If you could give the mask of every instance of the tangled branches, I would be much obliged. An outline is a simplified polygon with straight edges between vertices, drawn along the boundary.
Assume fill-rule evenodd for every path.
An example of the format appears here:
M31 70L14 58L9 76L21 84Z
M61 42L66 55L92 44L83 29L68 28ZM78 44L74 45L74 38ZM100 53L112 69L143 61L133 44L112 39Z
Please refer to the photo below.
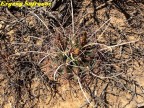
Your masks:
M89 107L102 108L115 107L117 108L126 107L134 101L138 103L137 98L140 98L142 103L144 97L143 96L144 90L143 86L139 80L143 77L144 54L143 21L144 10L140 6L144 7L142 1L129 0L125 1L121 0L93 0L89 2L87 1L71 1L67 0L65 4L62 0L58 2L55 2L51 8L38 7L32 8L25 7L19 8L11 8L1 7L1 11L0 30L0 98L1 100L0 107L7 107L7 105L18 108L39 107L41 102L50 107L54 106L57 100L62 99L64 102L66 99L61 92L61 89L67 85L69 85L69 91L72 91L76 90L81 91L84 102L80 107ZM122 100L126 100L126 103L122 103Z

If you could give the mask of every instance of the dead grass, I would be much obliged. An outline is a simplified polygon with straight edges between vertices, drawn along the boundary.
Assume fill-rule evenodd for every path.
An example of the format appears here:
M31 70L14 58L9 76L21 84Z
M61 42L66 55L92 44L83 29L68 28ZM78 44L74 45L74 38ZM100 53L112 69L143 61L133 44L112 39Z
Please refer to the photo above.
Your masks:
M137 2L132 0L123 2L121 1L110 0L106 2L104 1L89 1L85 0L82 2L76 1L74 2L66 1L70 3L62 4L68 8L66 9L60 6L59 9L62 12L56 11L52 11L41 7L32 9L33 8L25 8L21 9L15 8L8 9L0 7L2 11L0 18L0 72L0 107L7 108L15 107L18 108L50 108L48 107L57 108L83 108L87 107L92 108L135 108L139 105L143 104L143 95L144 91L143 78L144 55L143 20L144 11L140 6L144 7L142 2ZM58 16L62 14L62 19ZM130 4L134 2L134 6ZM129 7L127 10L126 6Z

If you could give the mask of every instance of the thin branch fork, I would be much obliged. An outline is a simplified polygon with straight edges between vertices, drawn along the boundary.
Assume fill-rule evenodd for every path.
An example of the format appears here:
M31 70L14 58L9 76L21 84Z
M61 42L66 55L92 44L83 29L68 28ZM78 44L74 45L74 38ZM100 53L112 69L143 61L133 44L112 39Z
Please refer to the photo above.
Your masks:
M112 51L112 48L122 46L128 44L135 43L139 41L140 40L135 40L137 41L132 41L126 42L119 44L110 46L104 45L106 44L96 43L91 43L84 46L83 48L92 47L97 45L102 46L107 48L103 48L99 50L102 51L107 49L111 49Z

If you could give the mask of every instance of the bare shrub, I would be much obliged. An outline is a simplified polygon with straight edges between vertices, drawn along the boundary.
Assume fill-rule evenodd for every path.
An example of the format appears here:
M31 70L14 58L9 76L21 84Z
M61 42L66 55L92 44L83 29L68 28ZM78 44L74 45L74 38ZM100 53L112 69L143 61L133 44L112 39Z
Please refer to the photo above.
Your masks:
M63 87L63 83L69 84L71 90L73 90L73 86L77 86L82 93L86 101L80 107L100 107L105 108L112 107L116 107L120 108L128 105L138 97L143 98L144 89L142 84L137 79L143 76L144 49L143 26L143 18L144 11L140 6L144 7L141 1L138 2L134 0L125 1L121 0L118 1L114 0L93 0L84 5L84 1L71 1L67 0L66 3L62 2L58 7L47 8L39 7L32 8L24 7L20 9L18 8L1 8L1 19L0 25L2 25L0 29L0 95L1 101L0 106L5 107L9 102L12 107L20 108L37 107L41 101L52 107L56 100L60 98L65 101L63 94L60 93L59 89ZM127 100L126 104L121 104L121 100L116 103L121 97ZM111 101L116 99L115 103ZM92 11L88 11L89 7ZM139 71L138 68L142 68Z

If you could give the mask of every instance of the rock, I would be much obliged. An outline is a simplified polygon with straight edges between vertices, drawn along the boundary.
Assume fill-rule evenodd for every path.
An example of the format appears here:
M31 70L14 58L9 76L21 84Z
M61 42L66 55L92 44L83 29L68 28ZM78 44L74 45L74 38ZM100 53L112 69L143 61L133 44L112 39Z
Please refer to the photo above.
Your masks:
M3 27L4 22L2 21L0 21L0 29L4 28Z
M2 29L2 24L0 24L0 29Z

